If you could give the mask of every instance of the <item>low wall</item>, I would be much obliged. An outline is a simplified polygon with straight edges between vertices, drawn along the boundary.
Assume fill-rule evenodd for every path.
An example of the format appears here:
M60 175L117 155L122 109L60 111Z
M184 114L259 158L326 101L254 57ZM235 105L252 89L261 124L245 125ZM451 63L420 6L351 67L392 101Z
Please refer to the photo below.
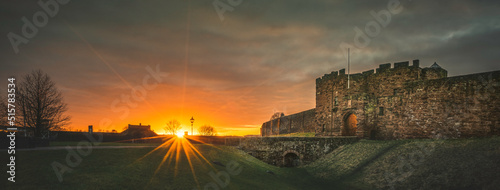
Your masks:
M305 111L290 115L281 117L267 122L263 123L261 129L261 136L268 136L284 134L294 133L315 132L315 113L316 113L315 109L311 109Z
M292 153L297 155L300 160L300 165L308 164L329 153L342 145L350 144L358 141L358 137L253 137L242 139L240 146L242 150L259 159L269 164L275 165L280 167L285 166L284 156L288 153Z
M186 137L189 141L190 142L194 144L209 144L218 145L235 146L239 146L241 141L244 137L223 136L222 136L190 136Z

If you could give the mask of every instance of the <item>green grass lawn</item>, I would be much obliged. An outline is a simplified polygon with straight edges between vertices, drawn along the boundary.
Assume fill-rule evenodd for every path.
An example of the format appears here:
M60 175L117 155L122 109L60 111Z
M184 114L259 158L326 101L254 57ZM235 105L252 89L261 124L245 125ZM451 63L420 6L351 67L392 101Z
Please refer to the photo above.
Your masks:
M280 168L266 164L233 147L204 145L198 144L193 145L209 162L217 161L227 166L206 163L200 156L194 156L195 152L188 152L191 164L183 149L178 152L173 152L170 162L168 158L160 168L160 164L169 149L161 148L149 154L155 148L93 149L88 156L82 156L81 162L68 173L63 173L63 181L60 183L51 165L54 161L66 165L68 150L60 150L16 151L16 183L7 182L7 173L1 172L2 181L1 189L202 189L206 186L217 185L220 189L389 189L393 187L397 189L495 189L500 187L500 164L500 137L493 138L448 140L444 141L428 140L373 141L363 140L353 144L343 146L311 164L297 168ZM223 188L211 177L210 172L214 174L227 174L230 182ZM1 154L1 163L7 163L8 156L4 150ZM240 166L242 170L233 176L229 173ZM274 171L274 175L265 171ZM221 177L223 183L227 178ZM229 163L237 163L238 167ZM228 169L227 164L234 168ZM178 163L174 162L178 156Z
M231 163L237 163L241 168L241 172L236 175L229 174L230 183L223 189L305 189L309 184L316 185L325 185L318 183L312 183L315 179L302 168L280 168L266 164L233 147L204 145L193 145L209 162L217 161L227 166L223 167L215 164L209 165L200 157L190 156L194 173L194 175L183 149L179 153L178 163L175 165L175 158L169 163L168 159L160 168L156 174L155 173L163 158L167 154L168 148L161 148L140 160L139 159L155 148L125 149L95 149L87 156L82 157L82 161L78 166L74 167L72 172L63 174L63 182L59 182L57 177L51 166L52 162L56 161L66 165L66 157L68 153L66 150L22 151L16 152L16 183L7 182L5 171L1 176L7 184L1 189L41 189L194 189L203 188L211 183L217 184L209 173L228 172L227 165ZM326 186L316 186L316 189L321 189ZM267 169L276 174L266 173ZM2 154L2 158L6 158L7 154ZM225 181L224 177L220 178Z
M94 146L157 146L161 144L159 143L134 143L116 142L101 142L98 144L94 144ZM64 141L52 141L51 143L50 141L50 146L77 146L79 145L77 144L81 142L73 141L66 142Z
M315 137L315 133L314 132L304 133L299 132L297 133L291 133L287 134L277 135L275 136L279 136L294 137Z

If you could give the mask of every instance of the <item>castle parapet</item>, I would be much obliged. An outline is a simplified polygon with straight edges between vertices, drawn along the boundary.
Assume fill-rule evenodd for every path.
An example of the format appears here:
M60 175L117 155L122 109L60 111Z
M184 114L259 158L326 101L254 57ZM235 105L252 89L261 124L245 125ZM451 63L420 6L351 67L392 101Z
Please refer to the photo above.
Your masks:
M419 68L419 61L420 60L416 59L414 60L413 61L412 66L418 68Z
M339 69L339 75L345 75L345 69L341 69L340 71Z
M366 71L362 72L363 76L366 76L374 74L374 69L373 69Z
M329 74L324 74L323 76L316 79L316 83L320 83L325 80L329 80L333 78L336 78L338 75L338 71L333 71Z
M356 80L362 79L364 75L361 73L354 73L356 74L352 74L350 75L351 79Z
M331 74L332 75L336 77L337 75L338 77L338 71L332 71Z
M388 70L391 68L391 63L387 63L385 64L381 64L380 63L379 68L376 69L376 73L380 73Z
M391 70L404 68L415 69L420 68L420 63L419 59L415 59L411 61L412 65L410 67L410 61L395 62L393 68L391 63L380 64L378 68L365 71L361 73L350 74L351 78L356 79L367 77L374 74L384 73ZM431 79L442 78L447 76L447 71L435 65L429 68L424 68L424 79ZM316 79L317 83L337 78L335 77L343 76L347 75L345 68L338 71L334 71L329 74L325 74L325 75Z
M400 62L394 63L394 68L397 69L398 68L409 67L409 61L403 61L405 62Z
M446 78L447 76L447 71L439 66L436 62L434 64L429 67L423 68L422 70L422 74L423 78L428 80L435 79Z

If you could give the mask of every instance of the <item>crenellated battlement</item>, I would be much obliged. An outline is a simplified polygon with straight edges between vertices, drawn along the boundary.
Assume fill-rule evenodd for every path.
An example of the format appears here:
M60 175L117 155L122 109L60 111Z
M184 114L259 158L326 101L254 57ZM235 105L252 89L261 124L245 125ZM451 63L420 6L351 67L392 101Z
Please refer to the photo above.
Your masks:
M350 76L354 76L354 78L360 78L367 77L371 76L375 74L387 73L387 72L405 68L412 69L421 69L418 64L420 63L418 59L412 61L412 65L410 66L408 61L399 62L395 62L393 68L391 63L380 64L378 68L365 71L360 73L356 73L350 74ZM330 80L335 79L341 77L347 77L346 73L345 68L338 71L332 71L331 73L323 75L323 76L316 79L316 82L322 83L321 82Z
M421 79L435 79L447 77L447 71L443 69L435 63L431 66L426 68L420 68L420 60L416 59L412 61L412 65L410 65L410 61L395 62L394 64L388 63L380 64L378 68L365 71L360 73L354 73L349 75L354 80L358 80L363 79L369 77L375 77L383 74L388 76L391 75L399 75L400 73L396 71L403 69L412 70L418 73L418 77L414 80ZM323 75L323 76L316 79L316 83L321 83L327 81L346 78L347 76L345 69L342 69L338 71L332 71L331 73Z

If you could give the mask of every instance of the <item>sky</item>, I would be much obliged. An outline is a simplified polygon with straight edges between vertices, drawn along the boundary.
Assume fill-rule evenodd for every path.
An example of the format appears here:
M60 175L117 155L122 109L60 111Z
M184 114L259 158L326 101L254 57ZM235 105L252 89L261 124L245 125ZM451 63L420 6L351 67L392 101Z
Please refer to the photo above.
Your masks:
M69 108L67 114L73 118L67 128L73 130L86 130L88 125L94 125L94 131L115 129L120 132L128 124L150 125L155 132L162 133L166 122L173 119L180 120L183 132L191 129L189 118L194 117L194 129L204 124L214 126L220 135L236 135L259 134L261 124L269 119L274 112L283 112L288 115L315 107L315 79L326 73L346 68L346 47L350 48L351 74L376 68L381 64L420 59L420 67L427 67L436 62L452 76L499 70L500 51L500 3L496 1L457 1L389 0L380 1L286 0L277 1L259 0L203 0L197 1L119 0L73 0L7 1L0 1L0 89L6 97L7 77L14 76L19 79L34 70L39 69L48 74L56 84ZM39 6L46 2L58 5ZM35 27L35 33L28 25Z

